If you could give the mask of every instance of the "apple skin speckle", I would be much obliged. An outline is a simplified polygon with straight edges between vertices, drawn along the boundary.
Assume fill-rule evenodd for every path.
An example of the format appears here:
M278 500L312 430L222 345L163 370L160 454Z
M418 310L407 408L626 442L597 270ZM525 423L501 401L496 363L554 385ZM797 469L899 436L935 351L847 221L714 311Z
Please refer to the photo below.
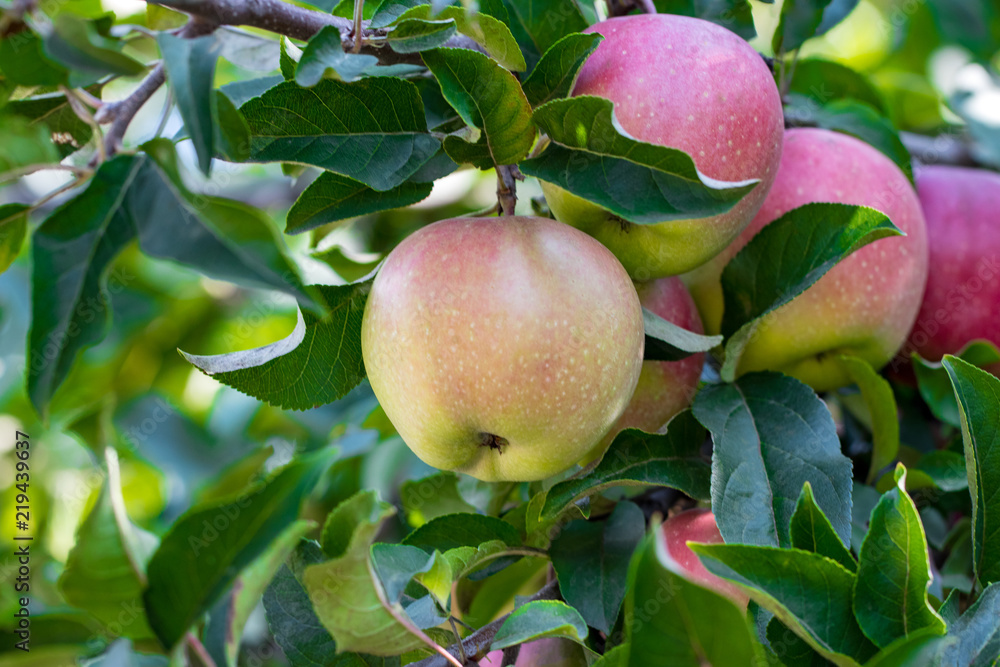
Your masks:
M642 365L644 330L638 294L620 263L597 241L569 226L549 219L521 217L448 219L416 231L392 251L376 278L364 312L361 347L370 383L385 412L407 445L426 463L442 469L461 471L486 481L529 481L553 476L579 461L602 439L623 412L636 385ZM503 440L501 447L482 447L483 433Z

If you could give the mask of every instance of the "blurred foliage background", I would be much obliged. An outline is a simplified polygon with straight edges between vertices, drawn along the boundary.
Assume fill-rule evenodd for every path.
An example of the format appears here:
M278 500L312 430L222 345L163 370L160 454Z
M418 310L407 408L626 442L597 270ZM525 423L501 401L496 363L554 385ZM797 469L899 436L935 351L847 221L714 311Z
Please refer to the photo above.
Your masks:
M395 497L402 482L433 472L411 454L382 415L366 382L336 403L303 412L282 411L221 385L184 360L176 350L213 355L263 345L285 337L295 324L295 305L291 298L211 280L178 265L145 257L134 246L115 261L105 296L113 306L113 322L106 340L85 352L54 399L48 424L40 421L25 392L25 344L30 317L28 246L0 279L0 491L0 625L8 625L17 604L11 582L17 567L11 548L14 523L14 432L31 434L31 466L33 651L17 664L65 664L107 648L91 617L68 606L55 586L74 541L75 530L102 486L102 448L110 444L119 451L125 505L133 522L157 534L193 504L240 488L290 459L291 453L335 444L341 456L322 483L318 504L308 510L320 519L333 505L362 488L377 489L385 499ZM893 122L901 131L934 137L974 136L980 161L1000 166L1000 3L993 0L862 0L844 23L804 46L802 56L822 56L866 73L881 92ZM413 230L432 221L480 210L495 203L494 174L465 169L440 180L427 200L404 210L380 213L284 238L312 282L339 284L367 274L387 250ZM189 141L177 143L191 189L240 199L267 211L279 231L294 197L319 173L312 168L285 174L280 166L217 163L210 179L201 176ZM145 30L180 24L178 14L133 0L60 0L43 6L51 18L65 11L90 18L114 11L120 24L130 24L127 53L145 62L158 56ZM278 40L257 38L252 30L227 29L237 45L219 61L216 86L277 71ZM162 124L162 136L173 137L182 125L163 89L141 111L125 140L132 145L152 136ZM42 171L0 188L0 203L32 203L70 180L67 174ZM767 54L781 4L753 2L757 49ZM244 640L251 649L270 646L261 609L250 620ZM530 212L540 189L530 179L519 187L519 210ZM125 78L107 83L104 100L122 99L138 80ZM281 661L280 653L257 649L261 664ZM57 198L32 216L36 223L59 203ZM11 653L0 653L0 663L13 664Z

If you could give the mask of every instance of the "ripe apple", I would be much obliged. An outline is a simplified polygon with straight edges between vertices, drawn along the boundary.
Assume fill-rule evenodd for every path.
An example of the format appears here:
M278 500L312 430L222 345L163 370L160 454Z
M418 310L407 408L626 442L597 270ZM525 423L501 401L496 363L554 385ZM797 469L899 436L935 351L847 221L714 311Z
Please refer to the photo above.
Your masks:
M735 585L709 572L697 556L688 546L688 542L715 544L724 543L711 510L698 508L684 511L670 518L662 524L662 533L668 554L684 575L694 582L730 598L740 606L746 609L749 597Z
M587 663L583 650L579 645L568 639L557 637L539 639L521 646L514 667L586 667ZM480 667L499 667L502 663L502 651L492 651L485 657L479 661Z
M657 432L669 422L671 418L690 405L698 386L704 361L704 353L699 353L674 362L645 361L635 390L627 407L599 448L589 458L595 458L603 453L616 435L623 429L633 427L649 432ZM637 289L642 306L668 321L695 333L703 333L702 323L693 300L680 278L674 276L638 284Z
M835 357L843 353L863 358L877 368L884 366L902 345L916 317L926 281L928 256L926 227L916 193L903 173L889 158L866 143L846 135L822 129L798 128L787 130L780 167L771 191L754 220L732 245L706 265L685 277L708 332L717 333L721 325L723 302L719 277L726 263L763 227L792 209L813 202L834 202L868 206L882 211L907 235L879 239L848 256L799 297L774 312L761 323L739 363L737 373L771 369L796 377L821 392L851 383Z
M955 354L973 340L982 338L1000 346L1000 174L984 170L946 166L927 166L918 171L916 178L917 190L926 220L930 255L927 287L920 310L904 351L908 353L914 350L927 359L937 361L945 354ZM1000 364L989 369L995 374L1000 373Z
M601 96L613 102L617 121L628 134L642 141L681 149L691 156L700 172L712 178L727 181L760 179L760 183L726 213L705 218L667 221L649 225L628 224L602 208L549 183L541 183L554 217L592 235L612 250L635 280L644 280L682 273L702 264L723 249L753 218L771 186L781 154L783 116L780 98L772 76L762 58L739 36L711 22L682 16L645 14L608 19L585 30L602 34L604 39L582 68L572 94Z
M362 323L362 355L373 391L403 440L423 461L437 468L464 472L485 481L532 481L559 473L584 457L606 434L627 406L641 371L644 337L642 313L636 290L622 266L606 248L582 232L550 219L528 217L456 218L435 223L410 235L391 252L371 287Z

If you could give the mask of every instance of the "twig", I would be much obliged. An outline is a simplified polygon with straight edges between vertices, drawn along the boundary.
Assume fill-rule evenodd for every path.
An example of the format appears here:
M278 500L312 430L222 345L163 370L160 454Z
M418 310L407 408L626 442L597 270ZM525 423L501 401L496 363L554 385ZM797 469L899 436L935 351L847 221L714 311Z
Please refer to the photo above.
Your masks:
M480 659L487 654L497 632L509 615L509 614L482 627L467 637L462 643L462 649L466 655L474 659ZM559 594L557 581L552 581L539 590L529 601L558 599ZM411 664L411 667L445 667L450 663L440 656L432 656ZM458 645L451 645L447 650L451 656L459 655Z
M363 26L363 10L364 0L355 0L354 7L354 16L352 36L355 42L352 51L355 53L359 53L364 43Z
M106 155L102 132L100 126L85 104L77 94L80 91L75 91L65 86L59 86L65 96L68 104L75 115L88 125L92 130L97 148L98 153L97 157L99 162L104 162ZM98 100L100 107L103 104Z
M88 176L92 174L92 170L87 168L73 165L54 163L49 164L39 164L29 165L5 172L0 173L0 182L13 180L41 171L48 170L69 171L80 176Z
M502 216L514 216L517 199L516 190L516 180L524 180L524 176L520 172L516 165L498 165L496 168L498 182L497 187L497 196Z
M131 122L136 114L160 87L166 80L165 67L161 61L129 96L118 102L104 104L95 116L99 123L112 123L104 139L104 150L107 156L112 156L121 149L124 136ZM215 30L216 24L196 18L184 25L176 34L181 37L192 38L207 34Z
M64 185L46 195L31 206L31 210L37 210L58 196L81 185L89 176L83 176L81 175Z
M449 615L449 621L456 641L456 645L459 650L459 660L463 665L467 662L467 658L465 654L464 649L461 642L462 638L454 618Z
M186 642L194 655L195 654L205 667L216 667L216 664L202 643L192 632L188 632L186 636Z

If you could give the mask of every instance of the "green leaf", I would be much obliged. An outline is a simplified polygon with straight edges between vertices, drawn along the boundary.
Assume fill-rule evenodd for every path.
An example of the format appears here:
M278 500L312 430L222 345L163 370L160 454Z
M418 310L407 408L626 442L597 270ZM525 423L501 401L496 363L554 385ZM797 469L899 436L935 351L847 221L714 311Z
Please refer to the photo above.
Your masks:
M305 567L302 579L318 618L337 643L338 651L362 651L377 655L398 655L421 646L421 641L396 619L406 614L398 602L387 600L370 559L370 545L382 524L395 513L393 506L376 500L375 491L362 491L339 505L331 515L324 529L324 536L333 535L331 521L339 527L335 551L326 550L333 559Z
M921 396L936 418L957 428L961 427L961 416L953 387L946 370L940 362L930 362L913 353L913 366ZM1000 350L987 340L973 341L955 356L969 363L982 368L1000 362Z
M33 234L32 253L32 317L29 341L28 391L35 409L44 414L55 390L65 378L77 354L104 337L108 321L107 303L101 299L110 261L135 237L135 230L123 210L123 204L135 179L145 163L142 159L120 156L102 164L83 192L54 211Z
M23 244L27 231L28 215L31 209L27 205L19 204L0 205L0 274L7 270L17 257Z
M286 409L304 410L326 404L344 396L365 378L361 346L361 322L372 280L340 286L317 286L317 290L330 310L325 319L299 310L296 326L288 337L262 347L216 355L195 355L180 350L181 355L193 365L220 382L272 405Z
M326 449L293 461L265 483L258 483L229 502L191 511L181 517L164 537L159 548L149 562L148 575L149 583L144 595L150 625L166 647L171 648L234 581L239 573L265 553L298 516L302 503L331 461L333 450Z
M846 16L857 4L859 0L786 0L782 6L780 20L772 39L772 47L775 54L796 50L809 38L825 33Z
M604 37L598 34L589 34L573 33L561 38L546 51L522 85L525 95L532 107L537 107L552 100L568 97L586 60L596 49Z
M544 53L567 34L581 32L589 26L576 0L502 0L507 13L511 31L520 46L529 67L534 67Z
M734 544L691 544L691 549L697 554L710 572L736 583L760 606L772 613L826 659L837 665L853 666L875 655L876 648L864 635L853 615L852 606L855 576L841 565L821 555L796 549Z
M407 11L398 26L404 25L410 19L416 19L445 21L450 20L455 22L458 32L470 38L482 47L491 58L499 63L505 68L512 71L525 71L526 64L516 41L507 26L501 21L487 14L478 12L469 12L459 6L446 6L434 15L431 4L423 4Z
M51 139L50 134L44 126L33 124L21 116L0 115L0 164L0 179L4 173L24 166L59 162L61 157Z
M123 42L108 37L99 30L99 21L89 21L65 12L59 14L54 20L51 31L44 37L44 48L47 55L69 69L68 84L72 87L91 84L105 75L135 76L143 73L146 68L142 63L122 53Z
M263 602L270 631L292 667L325 667L336 662L336 645L329 633L323 628L313 609L307 592L301 580L306 566L322 562L323 556L317 544L310 541L303 541L279 569L263 596Z
M805 482L790 523L791 544L794 548L817 553L837 562L853 573L857 570L857 565L847 545L835 531L830 521L816 503L810 482Z
M405 514L410 525L418 527L437 517L449 514L464 513L474 513L477 509L463 497L459 488L459 476L452 472L439 472L430 476L415 480L406 480L400 488L400 500Z
M348 82L355 80L367 70L378 64L378 58L372 55L349 53L345 52L342 46L340 31L336 26L325 26L311 38L304 49L295 72L295 80L298 85L308 87L316 86L323 78L331 75L335 78Z
M509 546L521 545L520 534L512 525L498 518L476 514L465 513L463 514L452 514L436 517L413 531L403 539L402 544L418 547L428 552L435 550L445 551L460 547L476 547L483 543L495 540L501 540Z
M22 86L56 86L67 82L68 71L63 65L49 58L44 51L42 39L31 29L25 27L19 31L6 34L0 41L0 70L11 83Z
M799 60L794 69L789 86L789 92L810 97L822 106L836 100L852 99L870 106L882 115L887 115L889 111L881 94L866 76L840 63L814 58L805 58Z
M304 232L326 224L385 210L405 207L423 200L430 194L433 184L407 181L383 191L375 190L359 181L330 172L324 172L305 189L289 211L286 222L286 233L293 234Z
M958 640L946 649L944 664L955 665L984 665L995 664L1000 657L1000 606L1000 583L994 583L987 587L973 604L955 621L949 624L948 637Z
M48 94L11 101L6 105L5 110L13 114L29 119L29 125L45 127L50 140L55 146L60 158L68 156L89 142L93 133L92 128L73 111L63 94ZM92 85L88 92L99 94L100 88Z
M670 665L680 667L700 667L704 665L746 665L763 664L763 653L744 612L729 599L692 581L679 572L668 554L659 525L655 525L631 560L624 615L628 660L622 659L618 664L631 666Z
M371 18L371 28L383 28L389 26L393 23L409 10L424 4L429 4L429 0L382 0L377 6L375 12Z
M912 162L910 153L901 140L898 132L891 121L866 103L848 99L836 100L824 105L795 93L786 94L785 118L790 125L806 125L824 128L853 136L873 146L890 158L912 180Z
M299 58L301 57L302 51L286 36L280 37L279 66L282 77L287 81L294 80Z
M940 662L946 648L953 643L952 639L941 636L931 629L924 629L907 636L900 637L865 664L865 667L909 667L913 665L944 665Z
M1000 580L1000 490L1000 379L957 357L946 355L942 361L952 383L960 408L962 432L972 506L973 560L975 575L983 587Z
M706 433L689 411L684 411L672 419L665 434L649 434L636 429L626 429L617 435L598 465L586 475L558 483L549 490L541 514L542 520L552 520L578 501L613 486L636 486L657 485L675 488L696 499L709 498L709 481L710 469L700 452Z
M867 479L869 485L873 482L880 471L893 462L898 455L900 442L899 429L899 421L896 403L890 384L875 371L867 361L854 357L842 355L837 359L847 375L859 388L870 415L873 440L873 452Z
M827 667L830 663L818 653L805 641L778 619L772 616L766 627L766 636L768 643L768 647L780 660L779 664L797 667Z
M555 600L537 600L526 603L514 610L496 632L490 650L497 650L546 637L568 637L580 643L589 635L587 625L577 610L561 601Z
M217 603L211 613L205 632L205 648L218 666L236 667L240 644L244 629L251 614L255 609L270 582L303 537L317 525L311 521L300 520L292 523L272 542L265 552L244 570L232 585L232 591Z
M324 79L312 88L303 88L292 82L281 83L240 107L251 130L251 160L259 162L280 161L307 164L330 170L358 180L377 190L388 190L407 180L437 152L441 142L427 134L422 102L416 87L411 82L389 77L370 77L351 83Z
M700 0L653 0L659 13L673 14L689 16L711 21L720 25L748 40L752 39L756 34L749 0L711 0L707 2Z
M880 648L884 648L897 638L925 628L933 628L939 634L945 634L945 623L929 604L928 593L931 577L928 548L917 509L905 490L906 469L900 463L895 472L896 487L885 494L872 513L869 530L860 551L854 600L855 616L867 636Z
M451 595L451 587L457 573L452 570L452 560L448 558L439 551L434 551L432 555L428 569L415 575L415 580L424 586L442 608L447 609L448 601Z
M805 483L809 481L817 504L828 518L841 541L847 544L850 534L852 478L852 461L843 455L833 420L825 404L809 387L792 378L771 372L747 374L734 383L707 386L696 396L693 408L694 415L712 434L714 446L712 465L712 506L722 535L730 543L777 546L791 546L790 523L798 497Z
M622 500L605 522L594 522L579 520L568 523L552 542L549 552L559 583L560 593L567 602L578 610L588 625L606 633L610 632L617 618L625 596L629 561L645 532L645 519L638 505Z
M241 162L250 158L250 134L249 127L239 110L231 100L219 90L214 90L213 94L218 121L217 125L213 128L214 142L219 156L230 161Z
M157 38L168 79L186 130L194 145L198 158L199 167L207 176L210 172L211 162L215 152L215 127L218 123L219 113L213 86L219 46L213 34L191 39L175 36L169 33L160 33Z
M261 95L285 80L281 75L273 75L251 79L235 81L220 87L219 91L227 96L236 107L241 107L246 102Z
M735 376L741 354L752 336L759 320L805 291L840 261L858 249L877 239L902 234L883 213L867 207L830 203L810 203L792 210L764 227L724 268L721 278L724 302L722 332L728 339L722 376L729 381Z
M478 141L472 143L453 135L445 137L443 147L448 156L458 164L471 164L481 170L488 170L494 167L493 157L485 137L482 133Z
M918 471L927 475L938 489L947 492L964 490L968 488L968 480L965 457L961 453L947 450L935 450L921 457L911 472Z
M644 360L663 361L676 361L701 352L707 352L723 342L723 336L709 336L698 334L682 328L663 318L644 307L643 314L645 335Z
M122 636L134 638L148 638L153 636L147 621L142 599L146 566L159 541L156 536L133 525L126 516L115 515L111 493L118 493L120 506L124 507L120 489L112 489L109 477L102 486L95 504L77 531L74 548L70 552L64 569L58 580L59 590L67 603L90 612L103 623L119 625ZM122 624L120 618L124 610L132 617L133 623Z
M712 179L700 173L689 155L680 150L638 141L620 132L610 100L590 95L554 100L536 108L533 120L554 142L540 155L521 164L522 172L554 184L599 205L626 220L638 224L653 224L668 220L693 218L723 213L731 209L736 202L757 185L758 180L729 183Z
M391 48L398 53L416 53L433 49L443 46L447 41L457 33L455 21L445 20L404 19L398 23L386 37L386 41Z
M465 122L482 130L496 166L519 163L530 152L535 136L535 129L531 122L531 108L516 78L495 61L481 53L465 49L442 48L424 52L422 58L440 84L444 96Z
M416 574L429 573L435 560L434 556L417 547L400 544L391 544L377 543L371 546L371 559L374 571L378 578L385 593L385 597L392 603L399 603L407 586Z

